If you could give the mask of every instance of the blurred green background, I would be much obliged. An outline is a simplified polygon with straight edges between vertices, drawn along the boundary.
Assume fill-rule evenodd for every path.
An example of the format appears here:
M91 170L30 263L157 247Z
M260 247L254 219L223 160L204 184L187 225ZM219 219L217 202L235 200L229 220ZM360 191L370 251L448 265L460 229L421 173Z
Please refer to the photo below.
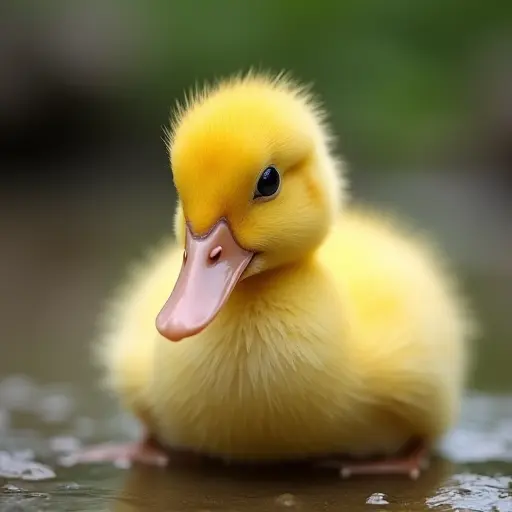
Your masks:
M482 320L485 334L478 347L477 366L471 385L486 391L512 390L509 366L512 354L512 228L512 2L502 1L301 1L281 0L195 2L154 0L31 1L3 2L0 8L0 166L4 172L0 195L0 307L0 375L23 373L44 381L58 380L87 386L97 379L87 359L95 321L108 291L123 275L127 264L171 230L175 195L162 137L172 104L192 85L253 66L278 71L285 68L303 81L312 82L330 112L342 154L350 170L355 197L404 214L437 237L455 263Z

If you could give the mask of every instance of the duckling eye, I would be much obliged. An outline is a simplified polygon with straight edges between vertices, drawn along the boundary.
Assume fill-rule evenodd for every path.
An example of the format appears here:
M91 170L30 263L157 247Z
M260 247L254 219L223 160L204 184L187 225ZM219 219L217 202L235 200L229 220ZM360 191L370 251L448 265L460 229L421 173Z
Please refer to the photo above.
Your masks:
M264 170L259 179L254 194L254 199L261 198L269 198L275 195L279 191L280 185L280 175L277 169L273 166L269 166Z

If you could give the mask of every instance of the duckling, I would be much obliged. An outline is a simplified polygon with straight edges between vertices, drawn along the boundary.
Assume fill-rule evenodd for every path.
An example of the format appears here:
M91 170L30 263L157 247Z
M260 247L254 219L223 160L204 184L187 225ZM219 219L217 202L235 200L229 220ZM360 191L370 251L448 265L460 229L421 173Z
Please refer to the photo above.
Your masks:
M299 460L334 461L344 477L353 474L399 474L417 477L429 458L433 445L455 422L468 373L470 341L477 331L476 322L452 274L433 245L394 218L350 201L347 174L333 147L334 138L324 109L312 91L286 74L248 73L219 81L189 95L183 105L178 105L168 135L170 162L178 199L174 218L175 238L167 239L138 266L111 300L96 349L108 386L144 426L146 436L140 443L93 449L81 460L110 460L122 456L138 462L166 464L173 453L189 452L229 462L256 463Z

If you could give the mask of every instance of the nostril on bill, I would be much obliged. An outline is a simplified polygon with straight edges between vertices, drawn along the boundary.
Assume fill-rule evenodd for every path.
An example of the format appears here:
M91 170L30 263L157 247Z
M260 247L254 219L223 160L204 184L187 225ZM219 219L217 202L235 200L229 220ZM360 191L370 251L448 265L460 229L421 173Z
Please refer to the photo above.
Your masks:
M210 262L214 263L218 261L222 253L222 248L221 246L217 246L210 252L209 257Z

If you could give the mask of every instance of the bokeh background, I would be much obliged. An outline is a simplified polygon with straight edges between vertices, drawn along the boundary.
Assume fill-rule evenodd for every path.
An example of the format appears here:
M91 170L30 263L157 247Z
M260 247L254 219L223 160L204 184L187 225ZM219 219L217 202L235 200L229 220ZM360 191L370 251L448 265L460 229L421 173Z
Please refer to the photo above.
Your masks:
M172 231L174 192L162 135L173 103L192 85L253 66L278 71L286 68L303 81L312 82L329 109L341 152L351 172L354 197L408 216L419 226L432 232L453 260L481 318L485 333L478 345L477 365L470 385L487 392L512 390L512 312L512 2L493 0L484 2L391 0L387 2L348 0L342 2L283 0L188 2L156 0L2 1L0 8L0 167L3 171L0 196L0 376L26 374L40 382L70 382L92 390L97 378L87 358L96 320L108 291L123 277L127 264ZM100 398L91 390L90 402Z

